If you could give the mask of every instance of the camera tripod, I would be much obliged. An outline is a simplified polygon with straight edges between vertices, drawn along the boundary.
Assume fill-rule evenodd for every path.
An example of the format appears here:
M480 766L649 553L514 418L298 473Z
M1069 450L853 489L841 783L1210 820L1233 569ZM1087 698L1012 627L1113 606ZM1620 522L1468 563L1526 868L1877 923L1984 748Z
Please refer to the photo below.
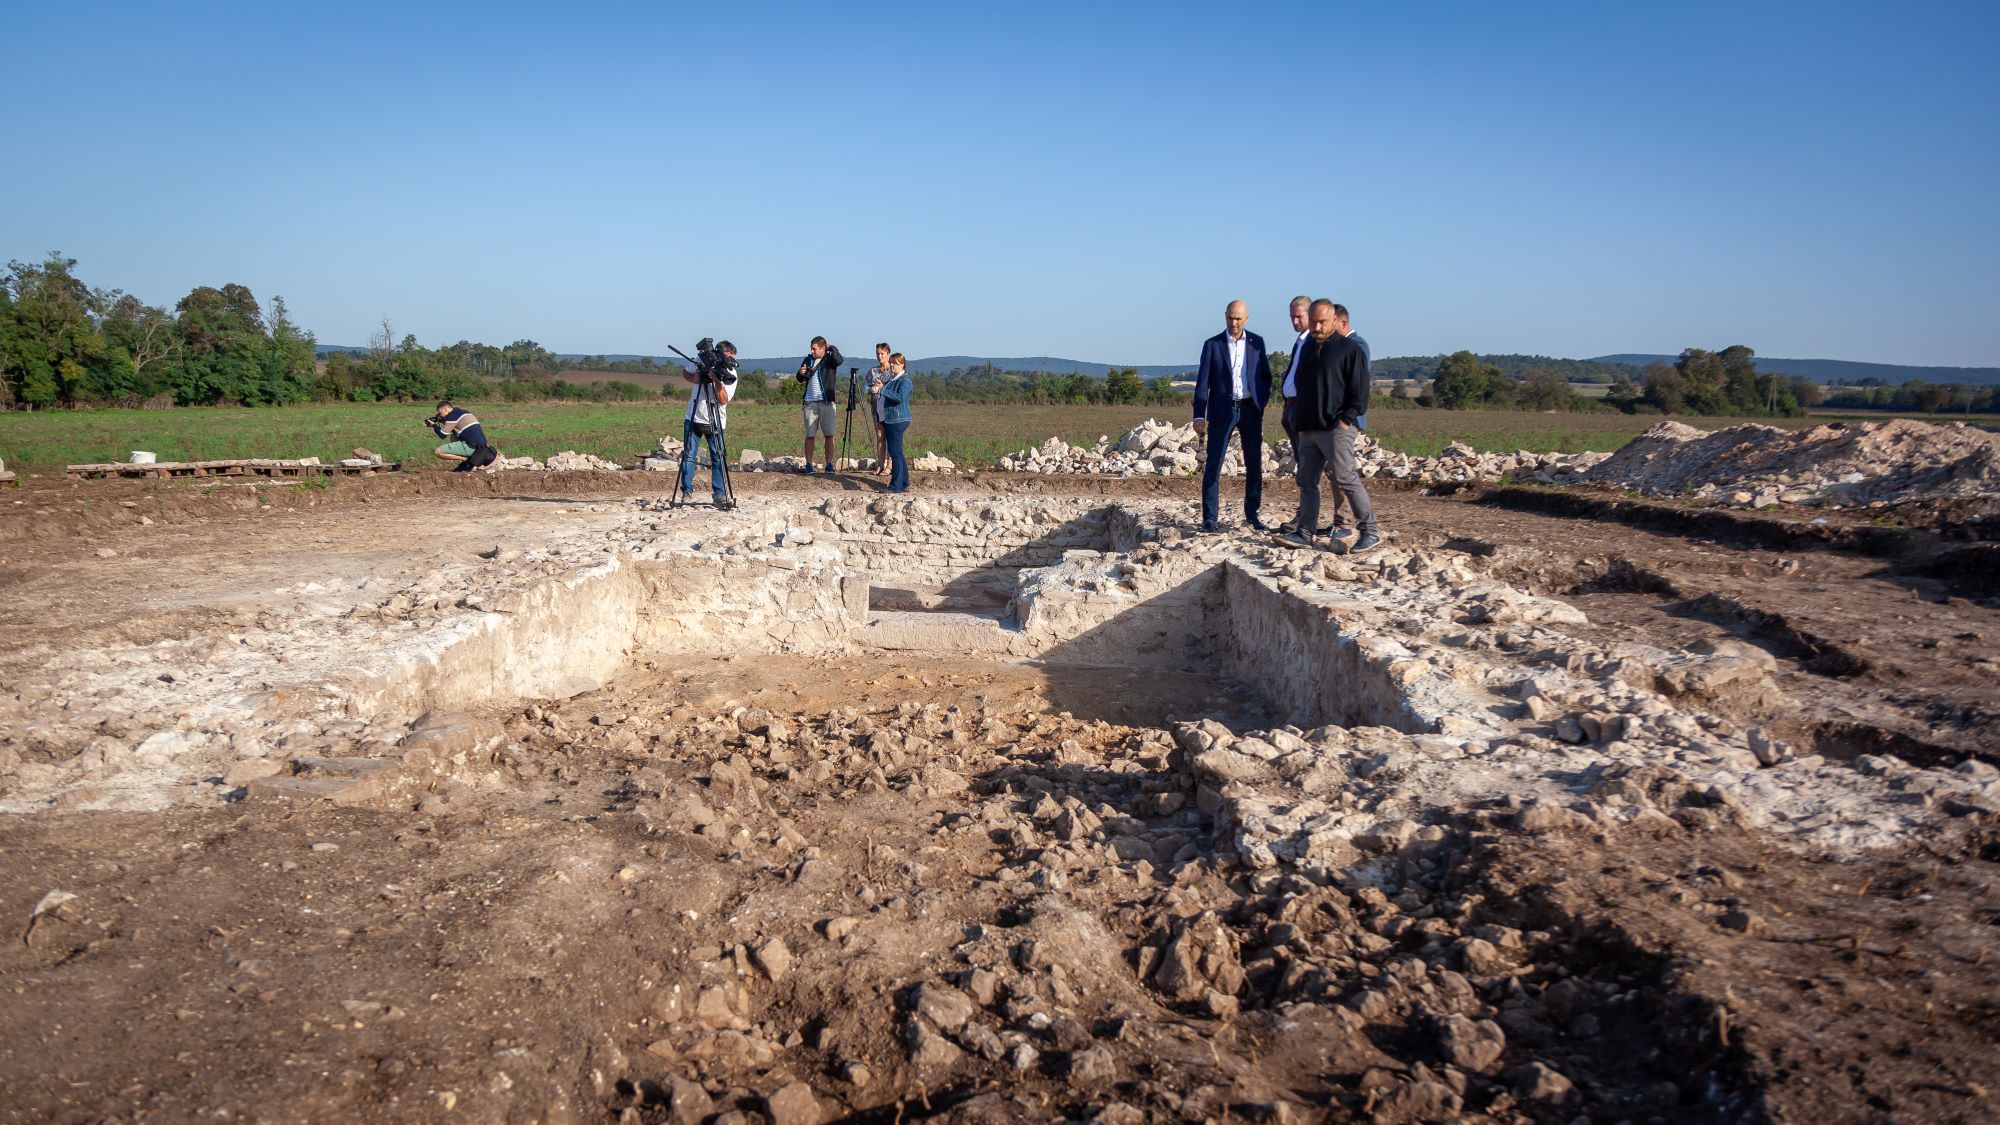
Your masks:
M716 506L733 509L736 505L728 460L727 438L714 378L704 367L697 368L699 372L691 397L701 396L692 417L706 417L713 428L714 444L710 445L707 433L684 425L684 449L677 470L677 482L670 504L675 508L695 502L691 480L699 470L703 451L710 458L712 467L720 471L723 483L724 500L716 502ZM686 359L686 355L670 345L670 350ZM695 450L695 442L700 442L707 449Z
M851 463L851 443L853 424L853 415L857 407L857 393L858 365L849 368L849 378L847 394L845 430L842 443L842 463Z

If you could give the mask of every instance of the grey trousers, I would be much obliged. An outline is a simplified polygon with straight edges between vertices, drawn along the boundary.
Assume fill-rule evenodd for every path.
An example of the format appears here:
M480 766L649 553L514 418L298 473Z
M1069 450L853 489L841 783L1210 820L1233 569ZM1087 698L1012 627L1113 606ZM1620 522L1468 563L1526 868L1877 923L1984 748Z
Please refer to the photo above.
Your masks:
M1320 503L1319 476L1325 470L1339 494L1346 498L1354 514L1359 534L1376 534L1377 528L1370 500L1359 476L1355 448L1360 431L1354 428L1337 428L1333 430L1302 431L1296 478L1300 495L1295 525L1309 532L1317 528Z

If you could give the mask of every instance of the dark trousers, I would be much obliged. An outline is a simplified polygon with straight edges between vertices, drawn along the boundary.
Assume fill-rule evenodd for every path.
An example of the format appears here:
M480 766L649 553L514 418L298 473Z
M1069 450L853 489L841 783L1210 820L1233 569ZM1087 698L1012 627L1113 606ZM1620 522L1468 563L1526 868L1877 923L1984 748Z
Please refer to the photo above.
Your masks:
M1207 431L1207 460L1204 468L1202 488L1202 517L1204 524L1217 522L1219 515L1219 489L1222 466L1232 432L1240 435L1245 467L1244 515L1247 521L1257 518L1261 502L1262 476L1262 408L1251 398L1230 403L1225 414L1218 418L1211 410Z
M452 471L457 472L470 472L492 463L497 457L497 449L490 445L483 445L474 450L472 454L455 466Z
M908 465L904 447L904 439L910 423L906 421L893 423L883 422L884 438L892 465L892 472L888 492L902 492L907 490L909 484Z
M1355 449L1359 431L1353 428L1337 428L1333 430L1304 431L1296 478L1300 495L1295 526L1309 533L1316 529L1320 503L1320 476L1324 471L1331 478L1338 493L1346 498L1354 513L1357 526L1362 535L1373 534L1377 529L1371 503L1359 474Z
M712 469L712 498L719 502L727 497L726 469L722 433L712 428L705 436ZM692 494L694 476L697 466L698 451L697 438L701 436L696 433L692 420L684 420L684 448L680 466L679 479L683 490Z
M1281 425L1291 444L1292 454L1295 464L1301 452L1299 434L1296 423L1296 397L1285 397L1281 413Z

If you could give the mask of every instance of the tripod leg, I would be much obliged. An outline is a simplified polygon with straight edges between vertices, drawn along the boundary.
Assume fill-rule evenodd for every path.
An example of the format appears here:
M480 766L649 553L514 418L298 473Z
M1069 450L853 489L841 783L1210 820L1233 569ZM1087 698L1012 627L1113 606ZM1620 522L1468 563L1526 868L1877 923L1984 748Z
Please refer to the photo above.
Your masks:
M715 397L715 389L709 388L711 417L718 423L714 431L714 444L708 450L714 469L719 471L723 485L723 493L730 507L734 508L736 500L730 475L726 426L721 424L722 416L721 408Z
M719 462L724 494L730 506L734 506L736 502L731 475L726 434L726 428L717 430L716 435L717 449L711 451L711 457L721 456Z
M691 427L684 423L683 436L683 448L676 472L676 485L670 505L676 509L692 499L691 484L692 475L698 467L698 456L690 456L695 453L694 441L699 436L693 432Z

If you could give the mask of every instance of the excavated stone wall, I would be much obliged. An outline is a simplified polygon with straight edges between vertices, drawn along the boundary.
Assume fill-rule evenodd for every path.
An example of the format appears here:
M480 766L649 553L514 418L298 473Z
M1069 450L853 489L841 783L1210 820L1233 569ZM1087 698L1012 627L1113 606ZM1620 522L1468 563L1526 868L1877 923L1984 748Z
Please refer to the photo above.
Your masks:
M602 686L627 666L641 606L648 600L645 586L630 565L617 559L521 590L504 610L468 616L441 627L426 646L394 652L389 662L339 691L343 710L352 717L407 717L484 701L565 697Z
M1220 567L1223 604L1219 642L1228 674L1254 687L1290 724L1304 729L1326 725L1389 727L1407 733L1424 733L1436 729L1436 717L1400 675L1412 653L1391 637L1345 632L1333 601L1309 589L1285 588L1275 576L1257 573L1233 562Z
M1135 560L1128 555L1078 551L1054 566L1021 573L1013 603L1021 625L1022 651L1054 664L1157 667L1221 671L1216 639L1226 608L1221 568L1211 565L1183 566Z
M1134 543L1135 521L1123 508L1064 501L1007 502L962 500L921 500L897 503L876 501L831 501L817 506L797 525L837 549L852 572L905 582L941 587L973 577L1008 586L1017 570L1055 565L1071 550L1128 550Z
M744 558L691 553L639 566L644 595L638 608L634 641L639 648L668 652L788 651L827 651L843 648L854 625L843 599L844 569L838 552L828 548L812 548L765 557Z

